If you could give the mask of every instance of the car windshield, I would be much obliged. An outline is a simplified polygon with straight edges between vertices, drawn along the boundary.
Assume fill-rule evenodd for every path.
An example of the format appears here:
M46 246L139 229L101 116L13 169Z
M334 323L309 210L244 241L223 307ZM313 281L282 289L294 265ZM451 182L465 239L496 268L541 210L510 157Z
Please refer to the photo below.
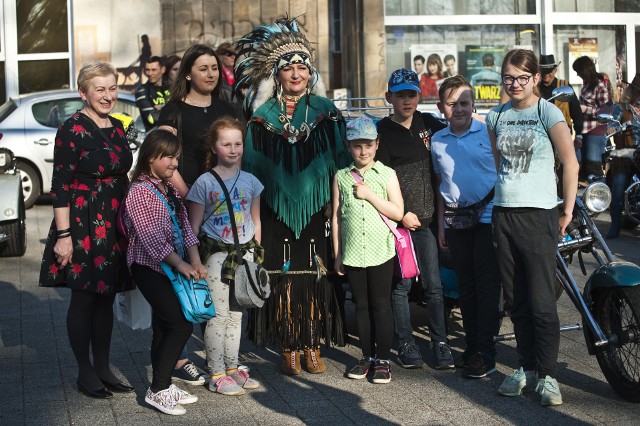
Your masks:
M13 111L17 109L17 106L14 101L10 99L10 100L5 103L1 106L0 107L0 122L4 121L6 117L8 117Z

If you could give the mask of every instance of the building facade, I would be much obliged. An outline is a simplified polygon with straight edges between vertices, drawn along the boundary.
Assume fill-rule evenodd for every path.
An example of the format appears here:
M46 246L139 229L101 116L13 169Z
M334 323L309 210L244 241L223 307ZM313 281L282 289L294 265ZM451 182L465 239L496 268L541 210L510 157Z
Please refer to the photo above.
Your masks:
M352 97L384 97L388 73L403 66L428 75L425 83L430 89L422 95L426 108L436 108L432 90L444 76L459 73L472 80L476 73L478 103L495 104L498 91L491 83L499 71L504 52L515 47L531 48L536 53L553 54L560 63L558 76L579 88L581 81L572 71L571 64L579 55L593 56L600 71L608 75L613 83L631 80L639 67L640 0L323 0L84 0L0 0L0 101L18 94L75 85L75 77L82 62L99 59L113 63L119 71L119 86L128 91L144 78L140 68L140 56L180 53L195 42L217 46L220 42L235 40L257 25L270 23L283 14L298 18L302 30L315 45L318 68L328 89L345 88Z

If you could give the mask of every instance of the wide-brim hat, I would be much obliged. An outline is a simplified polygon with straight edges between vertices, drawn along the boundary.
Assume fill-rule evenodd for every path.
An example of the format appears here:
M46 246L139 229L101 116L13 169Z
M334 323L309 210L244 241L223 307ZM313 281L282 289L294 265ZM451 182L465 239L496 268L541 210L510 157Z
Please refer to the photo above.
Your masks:
M562 62L560 61L556 62L553 54L549 54L551 55L540 55L539 64L541 73L545 74L551 72L555 68Z

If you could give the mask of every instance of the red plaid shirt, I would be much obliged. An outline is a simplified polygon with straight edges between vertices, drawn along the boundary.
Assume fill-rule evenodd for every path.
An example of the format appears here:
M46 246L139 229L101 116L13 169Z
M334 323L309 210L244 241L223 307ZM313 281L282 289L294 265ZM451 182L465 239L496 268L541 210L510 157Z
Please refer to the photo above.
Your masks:
M125 201L124 223L127 229L128 240L127 261L129 269L134 262L149 267L157 272L164 274L160 267L160 263L169 255L175 251L172 236L173 224L168 208L155 192L143 184L144 180L149 184L159 185L160 180L141 174L139 181L134 182L131 186ZM175 189L169 182L163 182L172 189L180 201L177 217L181 227L186 248L199 244L198 240L192 231L186 209Z
M580 104L586 106L586 110L583 114L584 122L582 133L585 134L590 132L597 128L603 135L606 126L598 124L597 117L598 112L609 100L609 95L606 83L604 80L598 80L598 84L592 88L587 88L583 86L580 96Z

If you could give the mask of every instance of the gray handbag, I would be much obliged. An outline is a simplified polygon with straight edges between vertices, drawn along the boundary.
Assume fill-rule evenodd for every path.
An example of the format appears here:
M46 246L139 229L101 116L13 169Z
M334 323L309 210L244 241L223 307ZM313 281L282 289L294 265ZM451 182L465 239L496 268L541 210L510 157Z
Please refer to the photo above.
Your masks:
M213 170L210 170L211 174L215 177L223 190L228 209L230 220L236 251L237 261L237 265L234 278L234 293L239 306L246 308L261 308L271 293L268 273L263 266L254 262L243 259L239 243L239 238L233 212L233 205L227 188L220 176Z

